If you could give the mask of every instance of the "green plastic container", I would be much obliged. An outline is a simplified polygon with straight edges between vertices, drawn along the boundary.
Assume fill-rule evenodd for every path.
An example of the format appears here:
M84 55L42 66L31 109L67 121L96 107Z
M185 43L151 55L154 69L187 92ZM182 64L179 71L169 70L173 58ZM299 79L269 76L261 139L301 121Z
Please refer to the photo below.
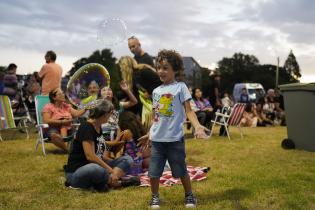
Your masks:
M315 152L315 83L307 83L309 84L301 83L294 83L280 86L279 87L282 92L284 97L284 101L286 118L288 137L290 139L294 142L296 148Z

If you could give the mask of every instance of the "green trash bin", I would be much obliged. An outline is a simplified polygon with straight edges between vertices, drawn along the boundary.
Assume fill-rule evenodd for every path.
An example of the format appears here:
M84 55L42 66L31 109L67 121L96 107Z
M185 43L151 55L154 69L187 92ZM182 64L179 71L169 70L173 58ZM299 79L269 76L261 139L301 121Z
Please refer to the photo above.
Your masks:
M282 92L284 97L284 101L286 118L288 137L290 139L294 142L295 148L310 151L315 151L315 83L307 83L309 84L301 83L295 83L291 84L278 86Z

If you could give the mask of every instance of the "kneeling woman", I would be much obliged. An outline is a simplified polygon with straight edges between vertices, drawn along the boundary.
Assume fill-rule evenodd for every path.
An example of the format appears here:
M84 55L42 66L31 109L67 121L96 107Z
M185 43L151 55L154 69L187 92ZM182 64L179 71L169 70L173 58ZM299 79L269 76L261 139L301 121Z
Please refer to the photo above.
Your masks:
M134 160L129 156L123 156L114 160L107 160L104 156L106 150L106 146L104 138L102 135L101 125L107 122L114 108L111 102L104 100L96 107L90 111L89 119L81 124L77 132L76 137L71 147L67 165L65 168L66 176L66 184L76 188L91 189L91 188L103 192L108 190L108 187L118 187L125 184L121 182L121 178L129 169Z

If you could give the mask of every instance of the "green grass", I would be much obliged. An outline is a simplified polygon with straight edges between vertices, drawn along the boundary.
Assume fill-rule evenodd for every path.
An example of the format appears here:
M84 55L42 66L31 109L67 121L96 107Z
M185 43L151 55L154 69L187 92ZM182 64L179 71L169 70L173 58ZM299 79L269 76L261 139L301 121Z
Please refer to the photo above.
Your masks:
M193 182L193 188L198 200L198 209L315 209L315 153L298 150L283 150L280 146L282 139L286 137L286 127L271 127L269 128L250 128L244 129L245 135L242 140L236 129L232 128L232 140L222 137L218 137L216 132L214 137L209 140L199 140L187 139L186 145L187 151L187 161L189 165L200 166L212 166L206 180L199 182ZM0 209L146 209L150 195L150 189L145 187L134 187L117 190L113 190L108 193L94 193L87 191L81 191L66 189L63 184L64 180L62 168L67 159L66 155L56 153L53 145L47 144L47 157L42 156L41 149L34 153L35 137L33 132L30 140L24 140L24 136L11 132L5 137L13 139L0 142ZM160 189L163 205L162 209L183 209L183 192L182 185L170 187L164 187Z

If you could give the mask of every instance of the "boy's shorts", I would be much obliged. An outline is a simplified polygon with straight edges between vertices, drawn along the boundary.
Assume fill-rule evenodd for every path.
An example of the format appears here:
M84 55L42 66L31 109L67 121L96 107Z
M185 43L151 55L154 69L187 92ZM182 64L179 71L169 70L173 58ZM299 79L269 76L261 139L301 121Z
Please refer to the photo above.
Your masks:
M187 172L187 169L185 161L186 154L185 151L185 146L184 139L183 137L180 141L172 142L156 142L152 141L151 154L151 156L148 175L152 178L160 178L163 172L166 161L167 160L168 160L172 172L172 176L175 178L180 178L186 176Z

